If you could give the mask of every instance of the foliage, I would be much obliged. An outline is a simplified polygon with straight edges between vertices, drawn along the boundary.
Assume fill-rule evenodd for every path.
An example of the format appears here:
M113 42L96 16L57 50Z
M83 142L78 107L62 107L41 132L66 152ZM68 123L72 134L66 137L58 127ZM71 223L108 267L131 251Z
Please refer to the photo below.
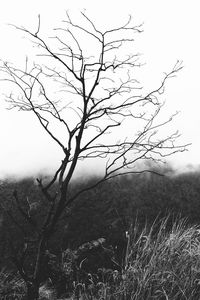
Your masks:
M176 175L164 176L150 176L138 175L120 178L105 183L91 191L88 191L76 200L68 213L62 220L57 227L56 235L51 238L49 246L50 252L57 254L68 248L75 249L84 243L103 237L115 250L119 262L126 246L126 240L125 233L128 229L131 223L134 223L136 218L141 226L147 223L151 224L159 214L160 218L168 213L172 212L174 216L179 215L185 216L191 224L199 223L200 215L200 204L198 200L200 196L200 177L198 172ZM27 195L32 202L42 198L39 191L33 180L29 179L17 182L2 182L0 192L1 204L10 209L9 211L18 222L19 225L27 229L29 224L23 219L13 199L13 190L17 189L21 198L26 200ZM7 215L6 212L1 210L1 215L0 240L1 260L4 265L9 263L6 259L12 254L9 248L8 232L13 238L12 240L18 252L23 250L23 237L20 231L17 227ZM78 181L74 181L70 188L72 192L85 187L88 183ZM39 224L45 213L45 206L41 201L42 208L35 218ZM34 236L34 231L30 228L29 236ZM24 205L28 205L25 200Z
M199 226L186 226L185 220L177 220L174 222L170 231L166 230L168 219L164 219L158 228L155 233L155 223L150 230L145 228L138 237L138 231L133 228L127 260L127 266L125 274L125 286L128 299L150 299L154 296L154 299L198 299L200 294L200 270L199 257L200 235Z
M77 282L74 287L73 299L78 299L77 295L86 299L115 299L119 300L124 299L133 299L137 300L150 299L182 299L195 300L199 299L200 291L200 230L199 226L188 226L185 219L179 219L175 220L170 230L167 229L168 217L160 221L154 223L151 228L145 228L141 231L137 223L131 228L129 238L129 243L126 256L126 264L124 269L121 273L117 271L108 269L101 270L102 274L101 278L94 274L88 274L88 282Z
M26 291L25 284L21 277L18 275L5 269L2 269L0 272L0 299L5 300L10 299L8 300L12 300L19 299L17 300L24 299L25 293Z
M198 172L176 175L174 171L170 176L138 175L125 177L108 182L93 190L86 193L74 203L70 214L67 220L68 226L64 238L64 248L67 247L75 248L85 242L100 237L105 237L115 249L117 245L123 251L123 246L125 238L125 231L127 231L131 223L135 223L136 217L141 227L148 223L151 225L157 216L161 218L171 212L174 216L181 215L187 218L191 224L199 223L200 219L200 204L199 200L200 194L200 177ZM76 188L75 182L73 187ZM160 173L163 173L161 168Z
M175 219L170 229L168 227L169 217L159 221L155 221L151 228L144 227L141 231L140 226L137 222L130 229L128 235L128 244L126 256L126 264L121 272L109 269L99 269L97 274L87 273L84 279L76 278L72 276L72 266L74 259L75 252L68 251L63 253L62 270L69 275L68 280L68 287L71 279L71 289L68 289L68 293L64 293L59 297L70 299L98 299L113 300L132 299L136 300L151 299L177 299L198 300L200 293L200 230L199 226L188 226L185 219ZM17 286L22 288L17 290L23 296L22 282L18 279L9 275L2 271L0 279L0 283L2 287L1 293L7 291L7 295L11 295ZM40 299L57 299L52 288L48 288L47 282L40 290Z

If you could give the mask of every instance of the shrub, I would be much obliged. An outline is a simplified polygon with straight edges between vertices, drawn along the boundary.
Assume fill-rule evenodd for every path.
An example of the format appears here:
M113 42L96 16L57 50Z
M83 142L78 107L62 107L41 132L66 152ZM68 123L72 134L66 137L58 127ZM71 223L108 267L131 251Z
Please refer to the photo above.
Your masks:
M167 217L159 222L157 221L149 228L145 227L141 231L137 222L127 235L128 242L124 268L122 272L100 268L98 274L88 274L89 284L82 282L74 282L74 291L71 299L77 299L132 300L157 299L161 300L171 299L175 300L177 299L198 300L200 297L200 227L196 226L188 226L185 219L178 219L171 223L171 218Z

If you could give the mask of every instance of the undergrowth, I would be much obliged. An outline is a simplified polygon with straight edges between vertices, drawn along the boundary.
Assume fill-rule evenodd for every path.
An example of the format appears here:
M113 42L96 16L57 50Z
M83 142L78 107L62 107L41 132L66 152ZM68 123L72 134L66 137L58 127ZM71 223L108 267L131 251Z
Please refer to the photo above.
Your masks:
M196 300L200 299L200 228L197 226L188 226L185 220L176 220L169 231L168 226L168 219L166 218L159 223L155 222L149 230L146 226L141 231L136 223L127 234L128 244L123 271L101 269L101 281L96 274L88 274L87 279L87 283L82 281L72 282L72 290L70 295L65 294L60 299L82 299L121 300L142 300L146 299L175 300ZM18 277L10 275L3 270L0 274L0 299L24 299L24 285L22 280ZM54 293L48 292L48 288L44 286L40 289L41 293L40 299L57 299ZM6 298L7 294L10 297Z
M146 227L138 236L137 226L133 227L130 237L130 243L127 255L127 263L124 274L123 284L125 299L167 299L192 299L200 299L200 231L198 226L187 226L185 220L175 221L170 231L167 230L168 219L164 219L159 226L155 223L148 231Z
M25 294L26 290L25 289L25 285L23 281L19 276L12 272L5 269L4 269L0 271L0 299L3 300L19 300L24 299Z

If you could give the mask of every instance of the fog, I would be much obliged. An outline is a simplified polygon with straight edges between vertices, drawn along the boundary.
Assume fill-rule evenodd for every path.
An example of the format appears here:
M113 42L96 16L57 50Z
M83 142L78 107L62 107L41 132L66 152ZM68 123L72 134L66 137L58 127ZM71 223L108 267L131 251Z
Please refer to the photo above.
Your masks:
M79 10L86 9L87 13L95 22L99 26L111 28L123 24L129 13L133 16L135 24L143 23L144 32L135 38L135 47L134 51L142 53L141 61L145 63L138 73L138 78L143 86L148 90L157 87L163 77L163 73L169 71L178 59L183 61L184 68L178 75L167 83L164 97L166 98L166 117L176 111L180 111L173 124L174 130L178 129L182 135L180 143L192 143L187 152L177 154L168 160L179 172L188 169L199 168L200 129L199 106L199 76L200 62L199 58L200 44L198 40L200 24L199 14L199 1L168 1L164 3L158 0L148 1L102 1L98 3L90 1L84 1L84 7L81 1L69 1L66 5L66 1L34 1L30 2L22 1L6 1L0 10L0 28L1 40L0 59L10 61L15 65L22 66L25 62L26 55L32 57L35 50L32 45L30 39L26 39L24 35L6 24L10 23L20 25L34 30L37 26L37 15L41 13L41 24L43 31L49 33L51 28L56 27L65 16L65 9L71 10L77 14ZM0 177L17 176L21 177L53 172L58 167L62 157L61 151L40 126L34 116L29 112L22 112L5 109L9 106L4 100L4 94L11 88L1 82L0 123L0 139L1 143L0 156ZM83 174L101 169L101 163L96 161L88 165L82 163L78 170Z

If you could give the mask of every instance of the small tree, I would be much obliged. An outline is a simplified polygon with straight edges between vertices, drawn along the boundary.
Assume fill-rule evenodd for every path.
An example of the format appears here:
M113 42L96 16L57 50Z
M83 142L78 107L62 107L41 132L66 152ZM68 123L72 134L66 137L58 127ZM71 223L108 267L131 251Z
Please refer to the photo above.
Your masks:
M83 19L83 26L73 21L67 12L64 27L55 29L54 44L42 37L39 17L38 27L35 33L23 28L16 27L33 38L40 51L39 62L30 64L27 58L25 70L19 69L6 62L2 62L1 69L4 75L3 79L16 86L19 92L12 93L5 98L9 103L11 108L32 112L47 133L61 149L63 154L63 159L52 177L47 182L38 177L37 181L47 207L45 218L40 226L33 222L33 211L38 206L22 209L17 191L14 194L16 203L22 215L30 225L34 227L36 233L35 244L37 251L33 263L33 271L30 275L26 270L24 263L28 254L26 236L26 246L20 256L15 255L13 260L26 284L29 300L38 299L38 293L42 280L42 273L48 248L48 241L56 231L59 222L72 203L83 193L101 183L114 177L126 174L152 171L147 168L138 167L138 161L161 161L166 157L176 152L184 151L186 146L179 146L174 143L178 136L177 132L160 138L159 129L171 122L174 115L164 121L159 121L159 114L163 106L162 95L166 81L175 75L182 68L179 61L169 73L165 74L159 86L151 91L143 95L142 88L134 77L135 68L140 66L138 60L140 55L127 52L128 47L134 40L134 33L141 33L141 26L133 26L131 16L125 25L105 31L100 31L85 13L81 13ZM69 187L78 164L81 160L90 161L101 159L105 168L103 175L90 185L71 194L69 192ZM134 128L132 134L126 134L124 125L125 123ZM58 182L58 189L56 193L53 188ZM124 128L124 134L120 134L119 128ZM45 65L40 60L47 60ZM117 134L118 139L114 138Z

